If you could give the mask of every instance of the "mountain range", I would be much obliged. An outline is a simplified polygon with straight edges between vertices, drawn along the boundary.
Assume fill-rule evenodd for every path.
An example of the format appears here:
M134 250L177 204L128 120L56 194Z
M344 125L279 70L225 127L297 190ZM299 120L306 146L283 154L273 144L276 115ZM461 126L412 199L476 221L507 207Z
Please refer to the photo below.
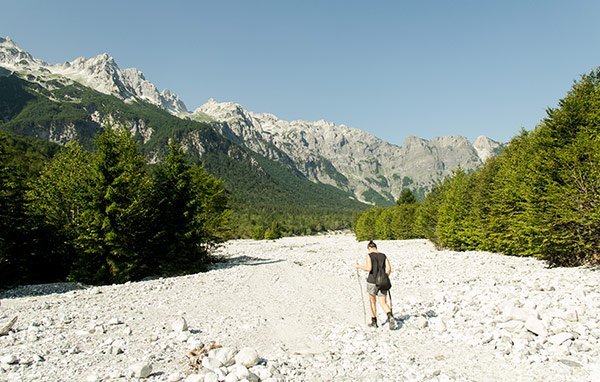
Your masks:
M421 198L434 185L458 167L468 170L477 168L487 159L502 150L503 145L484 136L479 137L472 143L463 136L445 136L427 140L413 136L407 137L402 145L391 144L361 130L325 121L285 121L272 114L252 112L233 102L218 102L212 99L191 112L177 95L166 89L160 91L135 68L121 69L110 55L104 54L91 58L80 58L61 64L50 64L35 58L9 38L0 38L0 67L5 69L0 76L6 79L1 97L14 97L19 93L24 99L0 100L0 126L15 133L35 136L62 144L72 139L89 142L96 130L106 123L124 125L141 141L149 161L159 160L168 136L176 136L185 148L203 162L217 153L222 161L225 155L228 161L246 161L254 166L276 167L295 177L304 178L314 184L334 188L340 191L337 195L363 202L383 205L393 203L403 188L410 188ZM44 98L43 103L61 104L63 115L37 116L32 114L28 102L32 98ZM228 175L222 170L223 164L214 161L209 165L218 173ZM11 93L9 83L26 91ZM103 98L94 92L108 96Z

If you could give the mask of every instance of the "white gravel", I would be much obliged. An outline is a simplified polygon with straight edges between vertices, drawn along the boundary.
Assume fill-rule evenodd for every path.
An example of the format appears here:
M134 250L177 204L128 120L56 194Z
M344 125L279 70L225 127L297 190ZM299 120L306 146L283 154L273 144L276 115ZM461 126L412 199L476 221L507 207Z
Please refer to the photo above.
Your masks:
M585 268L547 268L544 263L530 258L521 258L478 252L437 251L427 240L378 241L379 249L388 255L392 264L393 306L400 328L390 332L383 313L379 317L379 329L366 328L357 276L352 264L366 256L366 244L345 233L324 236L289 238L272 241L237 240L227 243L217 252L229 260L201 274L100 287L84 288L69 284L26 287L0 294L0 329L16 315L19 319L9 334L0 338L0 381L127 381L141 377L151 381L259 380L338 381L600 381L600 270ZM199 361L196 371L189 364L187 352L213 341L226 347L223 351L212 350ZM360 281L363 294L366 276L361 272Z

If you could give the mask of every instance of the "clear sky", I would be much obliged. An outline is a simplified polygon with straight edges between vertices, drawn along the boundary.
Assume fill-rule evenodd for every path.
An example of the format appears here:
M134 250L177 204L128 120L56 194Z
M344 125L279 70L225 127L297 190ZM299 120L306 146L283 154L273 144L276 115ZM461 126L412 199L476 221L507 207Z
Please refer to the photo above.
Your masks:
M191 110L213 97L219 101L235 101L254 112L270 112L283 119L325 120L362 129L390 142L401 144L407 135L416 135L427 139L442 135L463 135L472 140L480 134L506 142L523 128L532 129L545 115L546 108L555 106L577 79L600 64L600 1L434 1L272 0L153 1L115 0L91 1L0 0L0 35L9 36L22 48L50 63L60 63L82 56L90 57L105 52L113 56L120 67L136 67L161 89L168 88L178 94Z

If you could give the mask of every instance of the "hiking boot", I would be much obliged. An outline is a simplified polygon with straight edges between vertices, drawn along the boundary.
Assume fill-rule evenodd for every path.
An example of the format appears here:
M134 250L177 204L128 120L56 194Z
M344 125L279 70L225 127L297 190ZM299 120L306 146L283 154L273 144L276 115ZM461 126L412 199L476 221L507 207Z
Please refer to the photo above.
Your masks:
M369 327L376 328L378 327L376 319L372 319L371 323L367 326Z
M397 327L397 323L395 318L391 315L388 316L389 329L391 330L395 330Z

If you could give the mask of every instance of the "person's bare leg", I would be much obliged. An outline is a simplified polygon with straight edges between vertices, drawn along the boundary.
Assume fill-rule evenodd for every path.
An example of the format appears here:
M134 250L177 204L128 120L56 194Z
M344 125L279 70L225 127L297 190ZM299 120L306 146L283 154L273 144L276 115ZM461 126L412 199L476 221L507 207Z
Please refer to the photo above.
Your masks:
M378 296L379 303L383 309L386 314L390 312L391 310L391 309L387 303L386 295L382 295L384 296Z
M371 318L376 318L376 296L374 295L369 294L370 307L371 311Z
M388 317L389 328L394 331L397 327L397 323L391 312L391 308L387 303L387 295L382 295L384 296L378 296L378 299L380 304L387 315Z

